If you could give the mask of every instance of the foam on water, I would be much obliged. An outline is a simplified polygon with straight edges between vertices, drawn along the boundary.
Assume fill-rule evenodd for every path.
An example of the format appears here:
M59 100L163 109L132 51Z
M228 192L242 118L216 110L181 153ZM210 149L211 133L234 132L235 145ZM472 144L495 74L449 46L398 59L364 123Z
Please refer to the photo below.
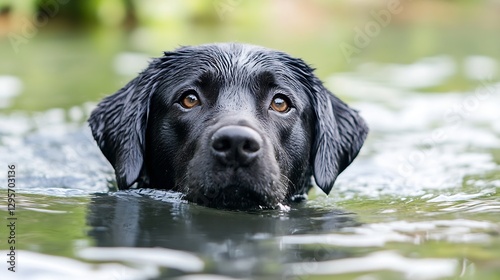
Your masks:
M148 279L160 276L159 266L150 264L134 267L118 263L112 263L92 264L70 258L50 255L28 251L18 251L19 258L22 258L22 269L18 269L15 273L8 272L5 268L0 271L1 279L9 279L64 280L70 279L81 280L96 279L94 280L117 279ZM0 254L5 255L9 252L0 250Z
M370 254L366 256L355 258L350 258L320 262L302 263L297 263L289 264L290 275L331 275L351 273L369 272L381 270L386 270L399 272L403 274L405 279L437 279L452 276L455 272L457 265L457 261L450 259L418 259L406 258L401 256L395 252L389 251L383 251Z
M17 113L5 116L0 115L0 153L2 157L2 163L16 165L17 177L17 189L23 192L60 196L81 196L96 192L104 192L109 189L110 183L114 180L111 166L105 159L92 138L89 128L84 124L66 121L66 111L59 109L54 109L43 113L37 113L29 116L25 114Z
M499 171L499 166L491 152L500 148L500 134L495 126L500 118L500 112L497 107L500 102L500 83L482 84L475 92L458 94L435 94L423 96L403 91L383 104L374 101L371 95L366 94L368 101L359 101L352 105L359 110L370 126L371 133L357 160L340 176L336 187L342 192L359 194L365 196L393 195L397 194L405 196L421 195L426 192L461 187L468 176L481 175ZM481 187L497 187L499 180L484 181Z

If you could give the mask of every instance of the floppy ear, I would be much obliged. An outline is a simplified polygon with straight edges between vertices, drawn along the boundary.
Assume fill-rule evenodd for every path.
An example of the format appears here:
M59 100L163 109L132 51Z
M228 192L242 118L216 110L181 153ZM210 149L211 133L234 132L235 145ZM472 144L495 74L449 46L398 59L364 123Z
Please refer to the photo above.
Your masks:
M119 189L126 189L136 182L140 175L143 166L145 146L145 137L149 108L150 98L156 87L153 75L148 74L146 70L120 90L114 94L103 99L93 111L89 119L90 127L95 140L105 156L114 168L118 186Z
M317 184L327 195L330 192L337 177L354 159L357 155L363 144L368 132L368 128L363 119L359 116L358 112L349 107L325 88L320 80L314 77L313 93L311 98L316 119L314 141L312 149L312 153L314 177Z

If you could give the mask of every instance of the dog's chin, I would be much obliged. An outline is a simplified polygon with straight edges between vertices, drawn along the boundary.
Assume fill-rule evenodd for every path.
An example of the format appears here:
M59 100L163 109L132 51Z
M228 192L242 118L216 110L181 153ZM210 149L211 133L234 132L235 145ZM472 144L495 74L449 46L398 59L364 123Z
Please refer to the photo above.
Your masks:
M234 184L221 187L214 187L204 191L205 192L189 192L185 195L185 199L196 204L218 209L237 210L269 209L277 209L283 206L280 204L283 203L284 198L278 198L265 193L258 192L254 188L256 187L238 185Z

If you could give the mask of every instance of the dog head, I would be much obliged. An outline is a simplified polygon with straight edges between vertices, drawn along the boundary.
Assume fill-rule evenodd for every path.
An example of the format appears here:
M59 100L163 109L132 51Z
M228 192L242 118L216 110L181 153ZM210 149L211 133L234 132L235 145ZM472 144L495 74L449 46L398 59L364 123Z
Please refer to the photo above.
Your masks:
M360 116L326 89L307 64L284 53L259 47L240 44L212 44L193 47L183 47L153 60L145 70L118 92L104 99L92 113L89 122L94 137L103 153L114 167L119 189L127 189L137 182L141 186L170 189L183 192L188 200L216 208L237 208L274 207L279 204L304 198L311 185L310 178L313 174L317 184L325 193L329 193L337 177L356 157L368 132L367 127Z

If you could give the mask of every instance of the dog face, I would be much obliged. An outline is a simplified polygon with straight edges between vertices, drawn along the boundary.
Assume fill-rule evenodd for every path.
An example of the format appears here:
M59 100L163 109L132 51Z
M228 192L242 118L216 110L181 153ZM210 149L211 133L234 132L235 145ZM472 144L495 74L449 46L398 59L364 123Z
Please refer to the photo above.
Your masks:
M93 112L89 120L94 137L102 151L115 169L118 187L123 190L138 182L140 187L164 188L183 192L188 200L211 207L235 209L259 208L273 208L280 204L303 199L311 186L310 178L313 174L317 184L326 194L330 191L336 178L352 161L361 147L368 130L364 122L357 113L330 93L302 60L293 58L284 53L259 47L239 44L214 44L195 47L183 47L151 62L148 68L118 92L104 99Z

